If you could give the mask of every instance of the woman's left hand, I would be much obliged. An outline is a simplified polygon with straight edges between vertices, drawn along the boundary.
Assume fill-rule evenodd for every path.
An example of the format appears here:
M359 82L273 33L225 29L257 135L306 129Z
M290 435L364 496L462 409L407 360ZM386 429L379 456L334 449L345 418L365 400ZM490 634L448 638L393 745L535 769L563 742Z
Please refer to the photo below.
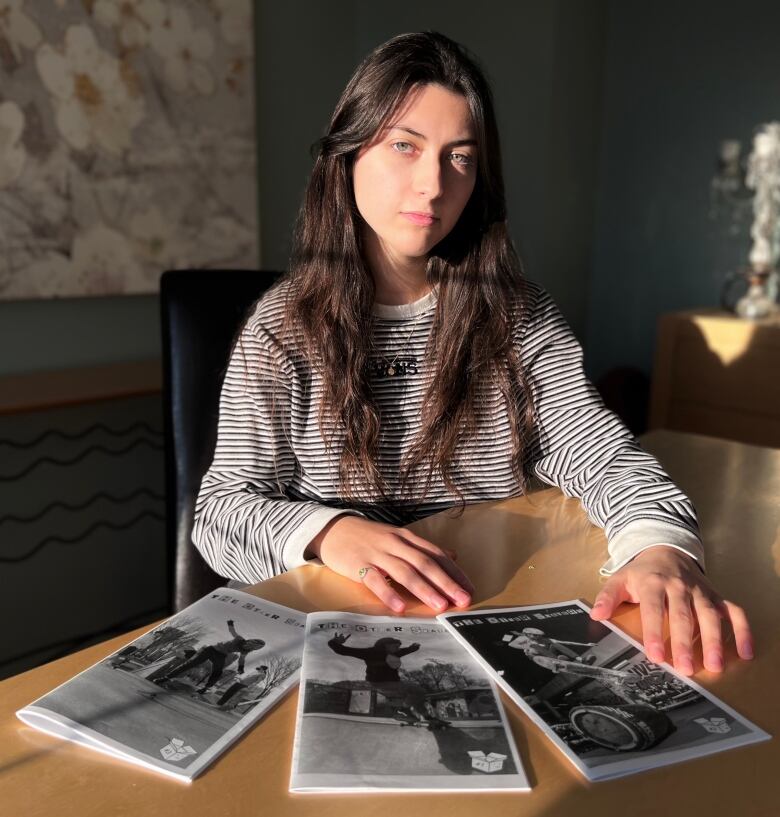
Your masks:
M724 600L713 588L693 559L675 548L664 546L656 546L642 551L607 580L595 601L590 617L595 620L609 619L622 602L639 603L645 652L652 662L665 661L663 626L665 611L668 607L671 652L675 669L686 676L693 673L693 642L697 625L700 632L704 668L711 671L721 671L723 666L722 618L733 628L738 656L744 659L753 658L753 640L745 612L732 602Z

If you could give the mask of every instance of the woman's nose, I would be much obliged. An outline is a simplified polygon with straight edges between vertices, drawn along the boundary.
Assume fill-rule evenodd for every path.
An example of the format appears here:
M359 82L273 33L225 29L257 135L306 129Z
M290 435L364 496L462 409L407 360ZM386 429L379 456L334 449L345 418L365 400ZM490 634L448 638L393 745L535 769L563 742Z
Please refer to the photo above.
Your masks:
M416 163L414 183L416 193L429 199L434 199L440 197L443 191L443 175L441 163L437 157L431 156L423 157Z

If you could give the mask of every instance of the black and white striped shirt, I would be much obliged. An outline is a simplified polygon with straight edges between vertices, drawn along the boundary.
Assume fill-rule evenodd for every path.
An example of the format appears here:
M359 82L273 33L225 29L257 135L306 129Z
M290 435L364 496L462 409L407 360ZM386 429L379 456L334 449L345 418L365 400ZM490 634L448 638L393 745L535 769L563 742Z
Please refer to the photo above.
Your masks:
M281 284L263 297L244 327L230 361L221 396L217 446L212 464L203 479L196 505L193 542L218 574L247 582L258 581L305 563L303 551L322 528L348 507L370 519L401 525L451 506L458 500L436 476L422 505L389 507L374 503L346 506L338 494L337 454L328 455L317 421L322 382L300 355L289 355L278 341L287 284ZM654 458L641 450L631 434L604 405L583 372L581 347L547 292L529 282L526 318L515 327L514 339L532 389L537 422L529 450L533 474L572 497L579 497L592 522L606 529L610 556L601 573L612 573L646 547L668 543L704 563L695 514L688 498L672 483ZM375 305L371 386L382 419L377 462L391 490L399 490L399 466L420 426L420 414L430 362L424 356L437 305L434 292L413 303L399 306ZM477 402L479 432L459 447L456 457L457 483L468 503L516 496L522 491L511 468L512 440L502 397L486 384Z

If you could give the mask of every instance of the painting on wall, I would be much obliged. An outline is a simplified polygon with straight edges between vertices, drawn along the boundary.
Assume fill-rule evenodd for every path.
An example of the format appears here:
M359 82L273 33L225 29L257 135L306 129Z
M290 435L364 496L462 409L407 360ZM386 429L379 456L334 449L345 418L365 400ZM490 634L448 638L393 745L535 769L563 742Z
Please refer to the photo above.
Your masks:
M50 0L0 0L0 300L156 292L162 270L191 267L258 268L258 243L252 3L248 0Z

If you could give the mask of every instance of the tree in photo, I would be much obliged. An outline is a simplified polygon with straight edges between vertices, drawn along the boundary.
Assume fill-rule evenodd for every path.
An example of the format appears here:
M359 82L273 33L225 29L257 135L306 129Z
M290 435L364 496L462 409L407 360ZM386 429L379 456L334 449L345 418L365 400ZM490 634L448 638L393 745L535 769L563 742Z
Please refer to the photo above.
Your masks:
M400 674L404 680L419 685L428 690L437 692L455 689L463 689L481 684L474 678L469 676L465 665L441 661L436 659L432 659L417 670L401 670Z

